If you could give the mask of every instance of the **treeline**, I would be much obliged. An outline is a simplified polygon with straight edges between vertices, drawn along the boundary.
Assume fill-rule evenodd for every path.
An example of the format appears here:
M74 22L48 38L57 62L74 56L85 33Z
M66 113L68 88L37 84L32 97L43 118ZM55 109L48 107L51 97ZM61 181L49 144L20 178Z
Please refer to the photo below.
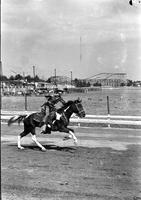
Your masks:
M138 82L139 83L141 84L141 81L137 81L127 80L127 86L137 86Z
M9 78L6 76L0 76L1 81L10 82L18 81L31 83L32 82L46 82L51 83L50 78L49 78L46 80L41 79L37 74L35 77L29 76L31 75L23 76L20 74L16 74L15 76L11 75ZM89 81L75 78L76 79L72 80L72 85L74 85L76 87L90 87L91 85L91 83ZM129 79L125 82L121 83L120 87L127 86L135 86L140 85L141 87L141 81L133 81ZM96 82L96 83L93 84L93 86L98 86L98 87L102 86L101 83Z
M25 76L19 75L21 74L16 74L15 76L11 75L9 78L5 76L1 76L1 81L26 81L30 83L34 81L37 82L39 82L42 81L40 82L45 81L37 76L39 75L36 75L34 78L29 75Z
M91 86L90 82L85 81L87 80L76 79L78 78L74 79L73 84L74 85L77 87L90 87Z
M49 78L46 80L41 79L37 74L35 77L36 78L29 76L31 75L23 76L19 74L14 75L16 76L11 75L9 78L6 76L1 76L1 81L11 81L9 82L16 81L25 81L29 83L34 82L46 82L51 83L50 78ZM77 87L89 87L91 86L90 82L88 82L84 80L79 79L75 78L77 79L72 80L72 84ZM97 84L96 86L98 86Z

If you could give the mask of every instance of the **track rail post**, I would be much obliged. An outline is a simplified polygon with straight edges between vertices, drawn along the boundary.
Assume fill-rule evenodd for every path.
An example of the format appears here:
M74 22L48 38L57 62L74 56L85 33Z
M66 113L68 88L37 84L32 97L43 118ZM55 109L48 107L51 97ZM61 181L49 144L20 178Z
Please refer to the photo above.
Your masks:
M110 107L109 100L109 96L107 96L107 107L108 117L107 116L108 123L108 128L111 128L110 123Z

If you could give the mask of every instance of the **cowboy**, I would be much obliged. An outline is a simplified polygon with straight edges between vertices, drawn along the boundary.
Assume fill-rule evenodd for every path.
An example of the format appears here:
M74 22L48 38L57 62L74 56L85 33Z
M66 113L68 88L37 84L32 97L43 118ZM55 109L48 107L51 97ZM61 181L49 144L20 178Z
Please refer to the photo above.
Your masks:
M45 134L46 130L45 132L46 128L48 129L48 133L51 133L52 124L53 120L57 119L58 120L59 120L61 116L60 114L55 111L57 111L56 106L57 103L60 102L63 104L61 105L65 105L66 103L62 97L61 98L62 91L60 91L56 94L54 94L45 96L47 100L42 106L45 106L49 108L49 116L47 113L44 119L45 123L45 124L42 128L41 134Z

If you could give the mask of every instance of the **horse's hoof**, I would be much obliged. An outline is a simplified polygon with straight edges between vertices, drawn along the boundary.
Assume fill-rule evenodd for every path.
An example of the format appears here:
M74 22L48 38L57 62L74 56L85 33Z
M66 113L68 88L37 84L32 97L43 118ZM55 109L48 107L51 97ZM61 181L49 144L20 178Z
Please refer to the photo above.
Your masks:
M41 131L40 134L45 134L46 132L45 131Z
M78 145L78 141L74 141L74 143L77 147Z
M19 150L24 150L24 147L18 147Z
M42 148L41 151L45 152L47 150L44 148Z
M69 136L65 136L63 139L63 141L65 141L71 139Z

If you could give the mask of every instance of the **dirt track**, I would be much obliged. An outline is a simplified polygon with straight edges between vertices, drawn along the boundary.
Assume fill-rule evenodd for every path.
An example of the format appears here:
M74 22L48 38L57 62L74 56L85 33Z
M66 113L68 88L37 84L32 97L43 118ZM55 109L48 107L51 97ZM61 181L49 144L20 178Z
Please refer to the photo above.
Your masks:
M19 151L16 146L15 136L22 130L22 127L12 126L11 130L5 126L2 126L2 143L1 147L2 151L2 200L34 200L44 199L42 200L53 199L58 200L62 199L66 200L67 199L81 199L88 200L86 199L107 200L116 200L120 199L127 200L141 200L141 139L140 131L134 130L96 129L77 129L78 134L77 135L81 145L77 147L73 146L72 140L58 146L61 142L63 136L53 134L50 136L38 137L47 150L46 152L41 152L31 141L29 137L22 142L26 148L24 151ZM90 142L94 141L93 148L88 148ZM83 142L87 140L87 145ZM126 148L120 148L124 146Z

